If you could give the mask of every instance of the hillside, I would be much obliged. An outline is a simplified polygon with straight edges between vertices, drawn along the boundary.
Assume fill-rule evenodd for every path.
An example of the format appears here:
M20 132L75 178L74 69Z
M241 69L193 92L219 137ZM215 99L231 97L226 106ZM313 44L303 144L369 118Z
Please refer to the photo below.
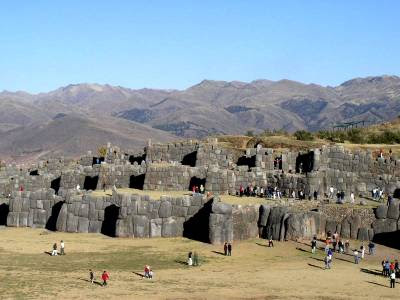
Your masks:
M267 129L281 129L291 132L302 129L312 131L331 128L335 124L358 120L363 120L370 124L378 123L393 119L400 114L400 78L396 76L377 76L349 80L336 87L326 87L315 84L308 84L287 80L274 81L266 80L257 80L250 82L205 80L185 90L132 89L116 86L93 84L75 84L60 88L50 92L33 95L23 92L0 92L0 154L9 156L16 153L54 152L73 155L87 146L74 147L72 141L116 141L130 147L143 145L148 138L165 141L181 138L200 138L212 135L239 135L250 131L260 133ZM78 117L79 121L66 122L68 128L75 126L66 139L58 140L57 122L53 118L64 115Z

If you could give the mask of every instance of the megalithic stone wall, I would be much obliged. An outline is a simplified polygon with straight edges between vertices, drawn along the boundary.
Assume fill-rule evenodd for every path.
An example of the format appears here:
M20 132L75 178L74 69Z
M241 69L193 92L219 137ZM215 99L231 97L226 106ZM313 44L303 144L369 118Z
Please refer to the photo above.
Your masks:
M7 218L7 226L16 227L26 227L45 228L52 216L54 206L58 203L62 202L62 198L54 194L54 190L50 189L42 189L32 192L28 191L22 192L14 192L9 201L9 209L10 211Z

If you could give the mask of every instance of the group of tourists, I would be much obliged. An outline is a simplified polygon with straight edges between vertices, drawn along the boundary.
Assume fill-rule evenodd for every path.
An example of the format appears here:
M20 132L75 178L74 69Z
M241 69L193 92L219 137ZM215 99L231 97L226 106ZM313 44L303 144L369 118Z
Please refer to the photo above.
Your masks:
M374 188L373 188L371 192L372 194L372 198L377 201L382 201L384 197L384 194L383 189L376 187Z
M101 280L103 281L101 284L101 286L107 286L107 281L108 281L110 277L109 273L105 270L104 270L101 276ZM91 268L90 270L89 268L89 277L90 281L92 284L95 283L95 275Z
M231 256L232 254L232 244L227 242L225 242L224 245L224 255L227 256Z
M398 278L399 278L400 272L399 264L398 260L392 261L390 263L389 259L384 259L381 264L382 266L382 275L390 278L390 286L391 288L395 288L395 279Z
M65 255L65 244L63 240L61 240L60 243L60 253L58 253L57 248L57 243L54 243L52 249L51 256L57 256L58 254L61 255Z
M152 268L148 265L145 265L144 270L144 278L151 279L153 279L153 275L154 275Z
M187 265L190 266L198 266L199 264L199 260L197 252L192 252L192 251L188 253Z
M343 242L338 233L336 232L332 235L330 231L328 231L324 249L326 255L324 259L325 269L330 269L331 267L333 255L336 251L338 253L345 254L343 253L349 254L351 247L349 240ZM363 242L359 248L354 248L353 251L354 263L359 265L360 260L364 259L366 250ZM311 251L313 255L316 252L317 246L317 239L315 236L311 242ZM371 241L368 245L369 255L375 254L375 244Z
M194 185L192 185L192 191L193 193L197 193L197 194L199 193L204 194L205 189L202 183L200 186Z

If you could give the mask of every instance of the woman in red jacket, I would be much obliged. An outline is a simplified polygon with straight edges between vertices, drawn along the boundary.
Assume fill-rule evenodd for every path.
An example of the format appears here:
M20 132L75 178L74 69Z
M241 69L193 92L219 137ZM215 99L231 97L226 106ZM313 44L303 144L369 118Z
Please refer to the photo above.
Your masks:
M104 271L102 274L103 286L106 286L107 284L108 279L109 281L109 276L108 272Z

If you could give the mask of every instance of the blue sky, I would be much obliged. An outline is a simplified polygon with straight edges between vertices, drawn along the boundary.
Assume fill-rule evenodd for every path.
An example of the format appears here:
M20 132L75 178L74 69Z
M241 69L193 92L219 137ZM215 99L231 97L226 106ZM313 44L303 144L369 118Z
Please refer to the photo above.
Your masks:
M262 78L276 80L285 78L308 83L312 82L324 85L336 85L351 78L385 74L400 75L400 1L369 0L349 1L326 0L314 1L242 1L236 0L216 1L150 1L72 1L15 1L0 2L0 90L43 92L73 83L87 82L106 83L133 88L173 88L184 89L205 79L249 81Z

